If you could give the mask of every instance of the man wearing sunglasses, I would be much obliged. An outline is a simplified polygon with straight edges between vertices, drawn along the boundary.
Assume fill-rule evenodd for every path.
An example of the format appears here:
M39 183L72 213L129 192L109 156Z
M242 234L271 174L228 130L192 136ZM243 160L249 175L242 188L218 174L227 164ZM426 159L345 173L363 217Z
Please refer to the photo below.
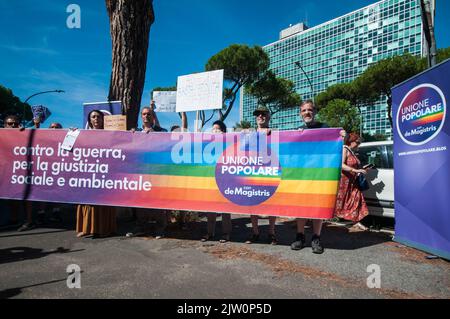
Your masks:
M271 131L269 127L271 117L271 113L269 109L265 106L260 106L252 113L255 117L257 126L257 132L264 132L268 135L270 135ZM259 241L260 234L258 224L258 215L251 215L252 231L252 235L247 239L246 243L249 244ZM276 216L269 216L269 220L268 241L269 244L276 245L277 241L275 233L275 228Z
M4 121L4 128L19 128L20 124L20 122L17 116L13 115L10 115L6 117Z

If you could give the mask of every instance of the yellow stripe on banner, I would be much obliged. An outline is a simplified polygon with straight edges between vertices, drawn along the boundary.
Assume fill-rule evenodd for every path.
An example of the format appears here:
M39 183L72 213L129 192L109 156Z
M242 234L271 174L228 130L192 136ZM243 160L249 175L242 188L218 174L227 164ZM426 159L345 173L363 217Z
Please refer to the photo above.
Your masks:
M321 194L336 195L338 187L338 181L324 181L302 180L297 181L293 180L283 180L278 187L277 192L286 193L294 193L299 194L297 193L314 194Z
M218 188L214 178L208 177L202 177L158 175L148 175L148 177L154 187L179 188L202 189L216 189ZM322 194L335 195L338 187L338 181L323 181L301 180L297 181L293 180L282 180L276 192L295 194L301 193L310 194Z

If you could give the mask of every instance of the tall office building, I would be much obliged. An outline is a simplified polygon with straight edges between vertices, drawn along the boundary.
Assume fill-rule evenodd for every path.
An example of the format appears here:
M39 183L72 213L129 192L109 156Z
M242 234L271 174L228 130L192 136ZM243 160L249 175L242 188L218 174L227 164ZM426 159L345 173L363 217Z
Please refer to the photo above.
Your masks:
M301 23L281 31L279 40L263 47L270 58L270 69L274 71L276 75L293 81L303 100L310 99L330 86L339 83L345 83L353 80L372 64L383 59L408 52L414 55L424 55L425 51L420 0L383 0L312 28ZM391 136L392 132L386 112L386 98L381 98L378 102L362 108L363 133L373 134L383 134ZM300 126L298 108L281 111L273 116L271 126L283 130L295 129ZM240 100L241 119L254 123L253 111L256 107L256 102L254 98L243 93ZM311 87L306 74L311 82Z

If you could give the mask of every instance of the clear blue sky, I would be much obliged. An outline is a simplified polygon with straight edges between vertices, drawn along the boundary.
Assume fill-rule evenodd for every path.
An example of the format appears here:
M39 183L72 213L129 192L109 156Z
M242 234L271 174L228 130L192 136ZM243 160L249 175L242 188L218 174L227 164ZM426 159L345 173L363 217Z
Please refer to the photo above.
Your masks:
M13 1L0 0L0 84L12 89L23 101L31 94L44 90L63 89L66 93L41 95L30 100L30 104L44 104L54 113L49 120L61 122L65 127L82 125L82 102L103 101L107 98L111 68L111 43L109 31L109 23L104 0L42 0L38 1L26 0ZM280 30L307 18L309 27L316 25L376 2L367 0L324 0L320 1L304 0L268 0L264 1L248 0L154 0L156 20L151 29L146 79L142 105L148 105L153 87L174 85L178 76L203 71L208 58L231 44L265 45L277 40ZM437 0L436 32L438 48L450 46L450 29L447 24L450 19L450 0ZM81 29L67 29L66 24L66 8L71 2L81 6ZM160 115L161 125L168 127L180 121L175 114ZM239 120L238 104L227 121L229 127ZM195 114L188 113L190 128Z

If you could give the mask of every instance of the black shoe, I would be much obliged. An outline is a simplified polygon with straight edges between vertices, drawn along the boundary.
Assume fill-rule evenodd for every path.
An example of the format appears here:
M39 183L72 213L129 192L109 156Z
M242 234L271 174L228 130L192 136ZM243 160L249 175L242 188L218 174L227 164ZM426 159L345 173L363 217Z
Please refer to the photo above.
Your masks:
M268 243L272 245L277 245L277 242L275 234L268 234Z
M304 234L300 233L297 233L296 237L296 241L294 241L291 245L291 249L294 250L301 250L305 245L305 238Z
M319 236L315 235L313 235L311 245L313 253L318 254L322 254L324 251L324 249L321 243L320 238Z
M17 231L22 232L22 231L26 231L34 229L37 226L33 223L26 223L22 225Z
M253 234L250 236L251 237L247 239L245 243L247 244L251 244L255 242L258 242L259 240L259 234Z

